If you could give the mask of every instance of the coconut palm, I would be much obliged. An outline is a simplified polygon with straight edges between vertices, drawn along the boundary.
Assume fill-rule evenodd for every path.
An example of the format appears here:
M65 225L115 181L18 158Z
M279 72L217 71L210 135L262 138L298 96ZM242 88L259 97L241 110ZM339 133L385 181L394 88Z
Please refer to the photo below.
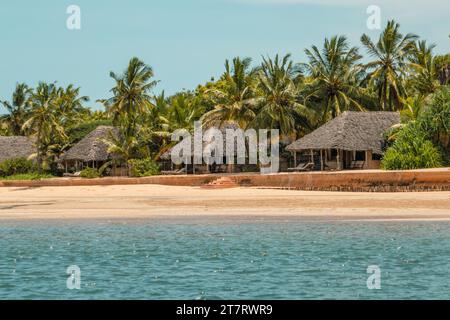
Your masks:
M233 59L231 66L229 59L225 63L225 72L219 81L221 85L205 91L206 94L210 94L215 104L214 109L206 113L202 118L203 123L207 126L217 125L219 126L224 122L233 122L237 124L244 130L248 125L256 116L254 108L255 106L255 69L250 71L251 58L246 58L242 59L237 57Z
M311 81L305 85L304 93L305 103L312 99L320 101L322 116L322 120L326 121L339 115L344 111L353 109L360 110L364 110L363 106L359 103L358 98L364 94L358 83L361 73L361 65L357 64L361 58L356 47L350 47L345 36L336 36L329 39L325 39L324 46L320 51L315 45L310 49L304 50L310 62L303 65L310 77Z
M413 34L408 34L404 36L399 32L400 25L391 19L375 44L365 33L361 38L361 42L365 47L370 56L376 59L366 64L366 69L369 73L367 78L369 85L374 87L377 92L378 99L381 110L389 110L393 111L402 109L401 98L406 96L404 84L404 73L406 72L408 64L408 59L414 52L417 36Z
M153 97L151 91L157 83L153 78L154 74L152 68L136 57L131 59L127 68L122 75L118 75L113 72L109 75L115 80L116 84L111 90L114 96L106 100L100 100L105 106L107 111L112 117L114 125L118 127L120 132L119 139L110 139L110 152L118 152L124 155L123 159L127 160L138 155L142 146L140 143L142 139L136 140L142 128L142 121L154 105L152 102Z
M414 73L410 80L412 89L419 94L425 96L435 92L440 87L439 78L439 71L440 71L438 62L436 58L433 54L434 44L428 46L426 41L418 41L414 53L410 59L411 63L410 66Z
M139 116L148 112L153 107L151 91L156 85L158 81L152 80L154 74L152 68L139 59L135 57L130 60L128 67L121 76L111 71L110 76L117 83L111 90L114 96L106 100L100 100L105 106L107 110L111 115L115 124L122 122L126 125L132 127L136 126L136 121Z
M258 101L258 106L257 115L250 125L254 127L272 129L279 129L284 137L295 136L298 131L296 125L303 126L307 121L307 119L310 115L306 107L298 102L298 87L295 80L299 77L300 73L299 66L294 64L290 58L289 54L281 58L277 54L274 59L263 57L262 67L259 73L259 82L258 87L261 95Z
M12 96L12 102L4 101L1 102L7 111L8 113L0 117L0 124L5 128L6 132L10 135L24 135L23 125L26 119L27 115L29 111L28 101L30 97L31 89L27 85L23 83L17 84Z
M59 120L60 113L56 101L58 96L57 89L54 84L49 84L41 82L38 86L32 93L30 97L30 116L23 126L24 130L30 130L33 136L35 137L37 162L40 170L44 167L48 167L49 163L47 160L53 156L55 147L54 141L60 139L67 139L64 129Z

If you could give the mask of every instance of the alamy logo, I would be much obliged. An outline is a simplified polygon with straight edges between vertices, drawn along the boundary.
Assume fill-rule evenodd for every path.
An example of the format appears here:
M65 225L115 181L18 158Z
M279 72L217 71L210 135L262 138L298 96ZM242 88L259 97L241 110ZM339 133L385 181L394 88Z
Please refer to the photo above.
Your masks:
M81 28L81 8L77 5L70 5L69 7L68 5L66 12L69 16L66 21L66 23L67 29L72 30L80 30Z
M81 269L76 265L72 265L67 268L66 272L69 276L66 282L67 288L70 290L75 290L73 289L80 290L81 288Z
M372 265L367 268L367 274L372 274L368 277L367 282L367 287L370 291L375 289L377 290L381 289L381 270L379 266L375 265Z
M194 124L194 138L188 131L183 129L175 131L172 135L172 141L178 141L182 139L171 151L171 159L174 164L179 165L183 163L188 164L200 165L204 163L208 165L217 164L255 164L260 164L262 169L262 173L275 173L279 171L279 129L274 129L270 130L262 129L257 132L255 129L249 129L244 132L242 129L237 128L221 130L217 128L210 128L204 132L203 131L201 122L197 121ZM267 134L270 132L270 140ZM268 153L270 147L270 155Z
M370 30L380 30L381 28L381 8L376 5L372 5L367 8L366 13L371 16L369 16L367 20L367 28Z

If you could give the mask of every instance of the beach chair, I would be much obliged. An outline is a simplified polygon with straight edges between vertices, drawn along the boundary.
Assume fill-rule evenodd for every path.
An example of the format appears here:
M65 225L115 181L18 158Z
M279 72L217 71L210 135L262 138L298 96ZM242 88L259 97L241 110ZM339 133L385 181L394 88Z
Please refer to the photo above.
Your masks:
M161 171L161 174L164 175L178 175L185 174L186 172L186 168L184 167L182 168L177 170L169 171Z
M309 163L302 163L297 166L298 167L293 168L289 168L288 171L294 172L309 171L313 169L315 165L315 164L311 162Z
M300 169L304 167L307 163L300 163L300 164L293 168L288 168L288 171L295 171Z
M356 170L359 169L363 169L365 162L366 161L352 161L350 165L350 169Z

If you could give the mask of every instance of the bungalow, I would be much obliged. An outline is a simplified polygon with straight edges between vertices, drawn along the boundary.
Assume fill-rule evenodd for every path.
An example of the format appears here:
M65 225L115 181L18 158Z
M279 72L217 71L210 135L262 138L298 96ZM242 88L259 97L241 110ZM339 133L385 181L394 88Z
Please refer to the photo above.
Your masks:
M0 136L0 162L11 159L20 158L28 158L32 155L36 153L36 150L33 142L30 138L23 136Z
M368 169L376 169L380 167L380 162L383 151L384 140L383 135L385 131L395 125L400 123L400 115L396 112L361 112L347 111L317 129L311 133L296 141L289 145L286 149L293 154L294 162L294 169L303 166L308 163L317 170Z
M116 135L118 130L110 126L99 126L71 148L60 157L60 162L63 166L66 172L73 171L79 171L86 167L99 168L107 162L113 159L112 155L108 150L108 145L103 140L108 138L111 134Z

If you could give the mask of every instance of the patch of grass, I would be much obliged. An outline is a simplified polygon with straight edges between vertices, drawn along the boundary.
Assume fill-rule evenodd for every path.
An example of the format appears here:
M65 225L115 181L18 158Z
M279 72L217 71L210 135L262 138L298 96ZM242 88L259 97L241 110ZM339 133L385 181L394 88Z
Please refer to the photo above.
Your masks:
M54 176L50 174L30 173L26 173L28 174L18 174L4 177L0 177L0 180L14 181L19 180L40 180L54 178Z

